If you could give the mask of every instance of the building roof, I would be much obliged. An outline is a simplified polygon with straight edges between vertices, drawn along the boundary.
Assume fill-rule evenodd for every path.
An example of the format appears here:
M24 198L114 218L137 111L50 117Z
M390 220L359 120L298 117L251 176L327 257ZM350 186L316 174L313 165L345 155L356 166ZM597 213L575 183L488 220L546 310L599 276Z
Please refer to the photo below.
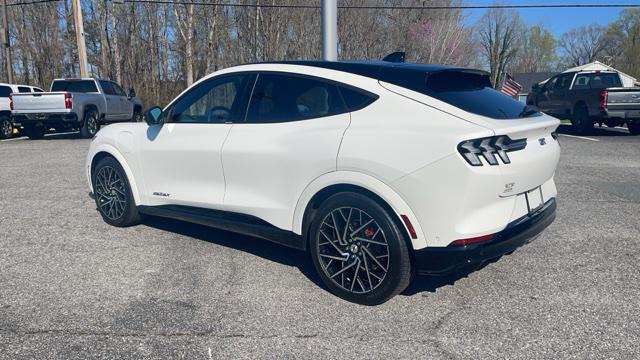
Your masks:
M528 94L530 91L533 85L544 81L558 74L557 72L529 72L525 73L515 73L511 75L517 83L518 82L523 88L520 94Z
M568 72L591 71L614 71L618 73L622 76L628 78L630 82L634 83L638 81L637 79L610 66L605 64L598 61L594 61L594 62L587 64L571 68L564 71L564 73Z

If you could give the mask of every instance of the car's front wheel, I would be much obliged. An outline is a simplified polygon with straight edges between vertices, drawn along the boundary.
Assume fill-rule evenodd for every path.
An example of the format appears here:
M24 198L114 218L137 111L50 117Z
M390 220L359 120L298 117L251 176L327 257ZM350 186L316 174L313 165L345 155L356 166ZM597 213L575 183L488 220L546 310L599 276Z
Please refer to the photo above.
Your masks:
M113 226L124 227L135 225L139 223L141 218L136 206L129 183L125 172L119 163L113 157L106 157L97 164L92 174L92 182L97 209L103 218L105 222Z
M314 265L324 283L334 294L348 301L366 305L375 305L385 302L402 291L408 286L411 276L411 267L408 247L403 234L387 211L375 201L361 194L344 192L334 195L324 202L314 217L309 234L309 246Z

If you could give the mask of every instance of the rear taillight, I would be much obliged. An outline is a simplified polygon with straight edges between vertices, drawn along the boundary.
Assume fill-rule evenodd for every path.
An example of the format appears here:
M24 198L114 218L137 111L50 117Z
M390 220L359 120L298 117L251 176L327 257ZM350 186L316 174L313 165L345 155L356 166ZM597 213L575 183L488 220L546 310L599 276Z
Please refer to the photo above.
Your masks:
M499 165L498 156L505 165L511 162L508 156L508 152L521 150L525 148L527 143L525 139L521 139L513 140L505 135L464 141L458 145L458 151L471 166L483 166L480 156L484 157L489 165Z
M11 94L9 97L9 106L10 110L14 110L13 99Z
M485 235L472 238L462 239L454 241L449 245L458 246L463 246L482 243L491 241L494 237L495 234L487 234L489 235Z
M72 94L69 93L65 93L64 96L65 105L65 109L72 109Z
M604 89L600 91L599 98L599 107L602 109L606 108L607 103L608 99L608 93L606 89Z

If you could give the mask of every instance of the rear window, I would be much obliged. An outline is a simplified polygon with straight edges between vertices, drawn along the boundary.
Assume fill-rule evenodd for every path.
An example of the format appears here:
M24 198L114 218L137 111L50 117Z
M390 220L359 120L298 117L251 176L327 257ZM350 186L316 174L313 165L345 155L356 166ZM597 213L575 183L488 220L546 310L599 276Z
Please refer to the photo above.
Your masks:
M466 111L495 119L513 119L538 113L525 110L525 104L514 99L492 88L488 74L472 71L457 71L442 71L429 74L426 80L426 89L423 93Z
M0 97L4 98L8 98L12 92L11 88L6 86L0 86Z
M59 80L52 83L51 91L53 92L62 91L82 93L97 93L98 90L94 81L92 80Z
M601 89L613 87L620 87L622 86L620 78L617 73L590 73L586 74L579 74L576 78L573 88L577 90L582 89Z

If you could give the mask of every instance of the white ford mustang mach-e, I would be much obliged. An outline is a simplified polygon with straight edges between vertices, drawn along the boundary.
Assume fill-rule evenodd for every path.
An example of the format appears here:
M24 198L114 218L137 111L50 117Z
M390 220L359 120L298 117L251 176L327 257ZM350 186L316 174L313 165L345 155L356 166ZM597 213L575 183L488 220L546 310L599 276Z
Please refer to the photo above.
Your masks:
M442 274L497 258L530 241L554 220L556 190L553 177L561 152L554 133L560 122L492 89L487 72L441 66L383 62L343 62L299 61L242 65L215 72L188 88L164 109L156 107L146 112L146 123L115 124L102 129L92 141L85 169L99 212L107 223L117 226L137 225L143 214L179 219L251 235L309 252L320 277L333 293L350 301L368 305L382 303L405 289L414 273L426 275Z

